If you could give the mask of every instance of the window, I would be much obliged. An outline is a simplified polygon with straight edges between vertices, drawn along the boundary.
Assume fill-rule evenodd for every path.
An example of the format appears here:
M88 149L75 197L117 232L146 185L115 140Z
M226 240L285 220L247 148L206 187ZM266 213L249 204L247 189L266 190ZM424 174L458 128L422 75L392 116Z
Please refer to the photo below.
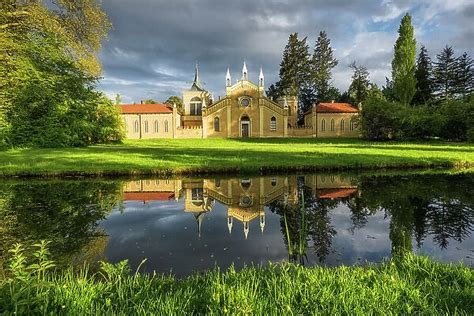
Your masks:
M214 120L214 130L217 132L221 131L220 130L220 122L219 117L215 117Z
M200 98L196 97L195 97L191 99L190 104L190 115L202 115L202 101Z
M135 120L134 125L134 132L137 133L139 132L139 124L138 120Z
M277 179L276 178L272 178L271 181L272 188L273 186L274 188L277 184Z
M272 131L276 131L276 119L274 116L271 118L270 125L270 130Z
M343 131L345 130L345 123L344 119L341 119L340 124L340 130Z
M166 119L164 122L164 132L167 133L168 133L168 122Z
M147 133L148 133L148 122L149 121L145 120L144 125L144 132Z
M355 130L356 126L355 127L355 122L356 121L352 120L350 122L350 130L353 131Z
M154 132L157 133L159 132L159 124L158 120L155 120L154 123Z
M321 131L324 132L325 130L325 121L326 120L322 119L321 124Z
M331 119L330 126L330 130L333 131L335 130L335 123L334 119Z
M203 199L203 189L201 188L193 188L191 194L192 192L192 200L196 201L196 200L198 201Z

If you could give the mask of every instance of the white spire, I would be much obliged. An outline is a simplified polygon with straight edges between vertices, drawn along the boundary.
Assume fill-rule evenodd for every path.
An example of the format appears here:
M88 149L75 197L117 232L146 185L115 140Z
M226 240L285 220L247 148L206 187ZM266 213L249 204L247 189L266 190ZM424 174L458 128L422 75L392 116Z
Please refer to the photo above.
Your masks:
M249 231L249 223L250 222L247 221L243 222L244 226L244 231L245 239L249 238L248 237Z
M242 70L242 80L248 80L248 72L245 60L244 61L244 62Z
M233 223L233 217L229 216L228 217L228 226L229 234L231 234Z
M230 70L228 66L226 76L226 86L229 87L231 86L231 79Z
M263 214L261 215L260 216L260 224L261 232L263 233L265 225L265 215Z
M259 85L263 87L264 85L264 79L263 70L261 66L260 68L259 81Z

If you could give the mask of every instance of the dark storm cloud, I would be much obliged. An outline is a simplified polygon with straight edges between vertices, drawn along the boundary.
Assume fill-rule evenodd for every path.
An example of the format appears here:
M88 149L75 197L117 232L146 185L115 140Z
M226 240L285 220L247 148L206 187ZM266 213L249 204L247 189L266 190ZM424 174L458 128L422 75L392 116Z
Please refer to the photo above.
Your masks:
M170 95L179 94L192 83L195 62L199 63L201 78L208 90L214 92L215 96L223 94L225 70L229 65L234 80L239 78L243 60L247 62L251 78L256 79L260 66L264 69L267 86L272 82L276 81L282 52L290 33L298 32L301 37L307 36L311 51L318 32L324 28L331 38L335 53L340 62L334 73L334 85L345 90L350 80L349 64L354 60L367 66L374 81L380 83L389 75L392 51L400 16L408 10L414 15L415 26L428 48L439 49L440 38L434 39L437 29L445 27L450 30L442 36L446 42L450 42L462 51L472 49L465 43L474 39L468 23L472 16L472 8L467 1L458 0L447 4L442 1L355 1L345 0L323 1L306 0L294 1L269 1L175 0L171 1L155 0L103 0L103 7L114 26L100 56L103 63L104 78L100 86L110 97L120 92L124 101L129 102L151 97L163 101ZM444 21L449 18L450 24Z

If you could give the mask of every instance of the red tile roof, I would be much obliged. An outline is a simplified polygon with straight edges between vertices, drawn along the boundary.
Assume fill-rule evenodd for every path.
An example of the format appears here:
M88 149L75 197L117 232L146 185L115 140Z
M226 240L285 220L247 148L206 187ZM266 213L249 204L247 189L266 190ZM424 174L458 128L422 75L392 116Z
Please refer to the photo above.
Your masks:
M120 104L122 114L146 114L167 113L172 113L173 111L171 107L165 104L122 104L121 106Z
M127 201L142 201L146 203L150 201L166 201L174 198L175 196L173 192L125 192L124 195L124 199Z
M344 189L322 189L317 191L318 197L322 199L331 199L347 197L358 191L354 188L346 188Z
M358 109L348 103L319 103L316 107L316 112L321 113L358 113Z

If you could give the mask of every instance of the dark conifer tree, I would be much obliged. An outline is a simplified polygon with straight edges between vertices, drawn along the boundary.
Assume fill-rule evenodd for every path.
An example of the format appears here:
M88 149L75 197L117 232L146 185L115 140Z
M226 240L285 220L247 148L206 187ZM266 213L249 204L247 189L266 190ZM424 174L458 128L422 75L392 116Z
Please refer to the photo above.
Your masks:
M456 63L457 63L456 67L455 88L456 92L459 96L463 98L469 96L473 92L474 78L474 64L472 59L465 51L464 54L457 58Z
M446 46L441 53L437 55L437 60L434 64L433 79L434 94L441 100L445 100L454 98L456 94L456 86L457 82L456 78L457 74L457 61L454 55L454 49L450 46Z
M431 100L433 95L432 86L432 80L431 75L432 69L431 60L425 47L426 46L422 46L420 52L418 56L416 70L415 74L416 80L416 91L415 95L413 99L413 104L419 105L425 104Z
M278 92L276 87L275 84L271 84L268 88L266 92L266 94L268 98L274 101L276 101L278 97Z
M354 62L350 66L354 71L352 78L352 82L350 86L348 91L352 101L356 105L365 101L369 93L370 86L369 73L366 67L358 65Z
M316 41L313 55L311 61L311 75L318 102L322 102L329 101L332 96L330 82L332 74L331 73L332 69L338 64L338 60L333 55L333 51L331 47L330 40L325 31L321 31Z

